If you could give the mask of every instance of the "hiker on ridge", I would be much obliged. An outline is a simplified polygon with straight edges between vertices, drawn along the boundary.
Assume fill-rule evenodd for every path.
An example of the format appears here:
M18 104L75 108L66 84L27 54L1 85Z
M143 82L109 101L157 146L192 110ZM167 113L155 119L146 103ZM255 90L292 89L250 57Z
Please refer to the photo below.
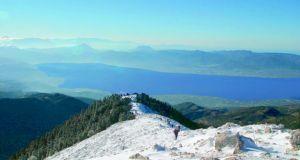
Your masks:
M177 140L178 134L180 131L180 126L176 126L175 130L174 128L175 140Z

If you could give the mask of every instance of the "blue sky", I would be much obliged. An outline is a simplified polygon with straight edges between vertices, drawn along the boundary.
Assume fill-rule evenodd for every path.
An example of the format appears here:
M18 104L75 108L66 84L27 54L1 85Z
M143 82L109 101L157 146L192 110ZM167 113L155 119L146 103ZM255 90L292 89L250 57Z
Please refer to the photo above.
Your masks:
M193 48L214 50L223 49L247 49L263 51L276 51L295 52L300 53L300 0L146 0L41 0L0 0L0 36L23 37L60 38L87 37L106 38L116 40L134 41L151 45L161 45L184 46Z

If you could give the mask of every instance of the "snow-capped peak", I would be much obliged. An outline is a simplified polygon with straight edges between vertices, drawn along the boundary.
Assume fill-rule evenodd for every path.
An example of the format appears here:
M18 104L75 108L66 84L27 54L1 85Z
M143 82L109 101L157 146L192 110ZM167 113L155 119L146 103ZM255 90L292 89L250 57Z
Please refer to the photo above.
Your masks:
M172 119L156 114L147 106L136 102L136 96L130 95L122 98L130 98L132 107L131 111L137 115L135 119L117 123L103 131L87 139L53 155L47 158L47 160L119 160L135 159L166 160L183 160L190 159L194 160L205 159L224 159L228 158L248 160L257 159L288 159L300 157L300 151L293 150L289 140L291 136L290 130L285 129L281 126L273 125L256 125L240 126L232 123L228 123L218 128L213 128L193 130L188 129ZM177 140L175 140L174 131L174 126L182 126Z

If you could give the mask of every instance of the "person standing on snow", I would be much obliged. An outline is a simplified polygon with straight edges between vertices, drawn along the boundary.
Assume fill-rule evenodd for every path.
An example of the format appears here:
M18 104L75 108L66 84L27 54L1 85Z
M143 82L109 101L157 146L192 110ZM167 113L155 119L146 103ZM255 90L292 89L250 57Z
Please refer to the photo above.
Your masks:
M175 130L174 128L175 140L177 140L178 134L180 131L180 126L176 126Z

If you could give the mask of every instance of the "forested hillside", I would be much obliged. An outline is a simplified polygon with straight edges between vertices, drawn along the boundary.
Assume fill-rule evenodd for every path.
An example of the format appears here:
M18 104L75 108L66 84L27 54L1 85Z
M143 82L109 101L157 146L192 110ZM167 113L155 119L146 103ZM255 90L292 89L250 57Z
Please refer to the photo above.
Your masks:
M97 101L92 105L84 111L73 117L44 135L34 141L24 149L21 150L10 158L14 160L21 159L26 159L32 156L38 159L42 159L53 154L58 151L70 146L99 132L104 130L111 125L117 122L135 118L130 112L131 108L129 104L130 100L128 99L122 99L120 95L112 95L112 96L105 98L101 101Z
M6 160L12 154L18 150L24 147L33 140L40 136L77 113L84 109L88 106L87 104L74 98L60 94L44 94L34 94L30 96L23 98L9 98L0 99L0 160Z
M156 111L161 115L168 117L175 120L180 123L191 129L205 128L206 126L200 123L198 123L198 124L185 117L179 112L170 105L164 102L159 101L151 97L146 94L142 93L137 95L137 100L138 102L150 107L152 109Z

